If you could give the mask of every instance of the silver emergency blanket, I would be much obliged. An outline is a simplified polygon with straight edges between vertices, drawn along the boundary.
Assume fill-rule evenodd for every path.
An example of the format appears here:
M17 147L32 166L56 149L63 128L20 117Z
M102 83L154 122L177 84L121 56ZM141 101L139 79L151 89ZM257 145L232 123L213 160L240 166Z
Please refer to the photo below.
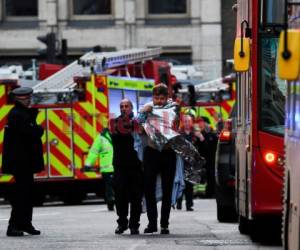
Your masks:
M148 113L146 118L143 124L142 124L146 133L157 150L161 151L166 145L170 146L178 155L182 157L185 162L184 167L185 180L194 183L199 183L203 181L205 160L203 157L201 157L194 145L188 141L176 131L174 129L174 125L179 118L179 108L177 104L173 102L168 102L168 104L164 106L153 106L152 112Z

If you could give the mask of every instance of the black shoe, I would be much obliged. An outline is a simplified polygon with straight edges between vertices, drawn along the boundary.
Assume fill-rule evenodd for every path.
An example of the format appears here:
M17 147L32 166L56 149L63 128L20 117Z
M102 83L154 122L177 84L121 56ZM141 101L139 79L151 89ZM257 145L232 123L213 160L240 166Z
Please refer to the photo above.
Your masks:
M40 235L41 233L41 231L37 230L32 226L28 227L27 227L21 230L29 234L34 235Z
M189 211L193 211L195 210L191 207L189 207L185 210Z
M149 226L148 224L147 228L145 228L144 232L145 234L149 233L153 233L158 231L156 226Z
M138 235L139 233L139 229L137 228L131 228L130 230L130 234L133 235Z
M161 230L160 234L170 234L170 232L168 228L167 227L165 228L161 228Z
M115 233L116 234L123 234L124 232L125 231L129 228L126 226L120 226L120 225L116 228Z
M12 228L9 227L7 230L7 231L6 235L8 236L17 237L24 236L24 235L23 231L22 231Z

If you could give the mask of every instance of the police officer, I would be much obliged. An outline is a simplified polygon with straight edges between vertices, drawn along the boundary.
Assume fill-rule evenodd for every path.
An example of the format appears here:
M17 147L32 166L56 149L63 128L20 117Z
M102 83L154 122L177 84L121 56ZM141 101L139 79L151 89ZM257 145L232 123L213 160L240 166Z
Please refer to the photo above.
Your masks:
M113 157L113 163L115 171L114 177L115 199L116 207L118 218L117 222L118 226L115 231L116 234L122 234L129 226L131 234L139 234L139 224L142 207L141 207L143 191L143 183L142 166L134 147L134 139L132 133L134 128L133 111L133 106L130 100L127 99L123 99L120 104L120 109L121 115L115 119L110 120L110 124L114 154ZM129 221L127 220L129 205L130 203L130 216Z
M33 202L33 184L34 186L33 174L42 171L44 168L42 143L41 138L43 134L43 128L35 122L38 114L38 110L34 108L30 108L31 93L34 91L30 88L24 87L20 87L13 90L12 93L15 101L15 105L8 114L4 135L2 167L3 173L12 174L15 180L11 202L12 208L11 215L7 231L7 236L23 236L25 232L34 235L39 235L41 232L35 229L32 224Z
M114 199L113 180L113 176L114 170L112 162L113 162L113 151L112 140L108 129L106 127L96 138L93 144L85 161L85 170L88 171L95 163L98 157L100 161L100 170L104 181L105 189L105 200L109 211L114 211Z

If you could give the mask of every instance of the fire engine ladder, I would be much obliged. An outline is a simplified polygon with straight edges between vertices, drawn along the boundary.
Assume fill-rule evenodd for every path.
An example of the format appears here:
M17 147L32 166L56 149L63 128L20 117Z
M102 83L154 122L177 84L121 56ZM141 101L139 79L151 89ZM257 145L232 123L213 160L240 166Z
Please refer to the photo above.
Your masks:
M74 76L79 76L83 75L83 69L82 65L79 65L77 61L74 61L74 62L64 68L46 79L42 81L33 87L34 93L53 93L68 92L72 90L75 85L74 80L73 81ZM94 52L89 52L80 58L81 59L91 56Z
M94 68L94 72L97 73L102 72L106 69L112 68L144 61L153 59L161 54L161 48L145 49L134 48L132 49L124 50L116 52L95 53L95 55L88 56L78 61L80 65L81 64L84 66L89 66Z
M68 92L72 91L76 84L73 80L74 76L83 76L88 66L89 73L92 67L96 74L102 72L107 69L138 62L141 62L152 59L155 57L159 56L161 52L161 48L145 49L138 49L136 48L134 49L123 50L118 52L103 52L101 53L89 52L84 55L77 61L75 61L68 66L46 79L42 81L33 87L34 93L53 93Z

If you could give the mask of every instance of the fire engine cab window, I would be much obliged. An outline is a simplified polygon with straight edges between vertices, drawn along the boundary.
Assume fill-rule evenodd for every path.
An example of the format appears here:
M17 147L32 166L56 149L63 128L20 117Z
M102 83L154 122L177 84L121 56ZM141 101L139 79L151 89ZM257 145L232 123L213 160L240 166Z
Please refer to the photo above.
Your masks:
M73 0L73 14L76 15L96 15L111 14L111 0Z
M119 116L120 114L120 108L119 106L120 102L123 98L122 90L113 89L109 89L109 112L110 118L115 118Z
M279 79L278 75L277 60L277 56L278 38L263 38L261 41L261 52L260 50L261 58L261 75L260 80L261 96L260 113L261 129L266 131L284 135L285 106L286 92L286 85L284 81Z
M38 5L37 0L28 0L24 1L16 0L6 0L5 3L5 12L6 16L37 16L38 12Z
M152 101L152 92L145 91L141 91L139 92L138 103L138 110L139 110L146 104Z
M148 0L148 4L149 14L183 14L187 13L187 0Z

